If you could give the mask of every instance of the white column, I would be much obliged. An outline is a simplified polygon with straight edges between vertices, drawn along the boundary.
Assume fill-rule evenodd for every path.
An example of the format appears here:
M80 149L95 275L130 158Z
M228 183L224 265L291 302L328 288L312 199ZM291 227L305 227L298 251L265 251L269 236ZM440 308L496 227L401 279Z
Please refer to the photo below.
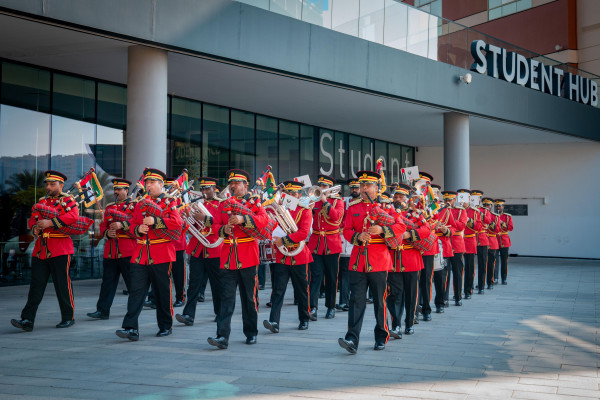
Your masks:
M461 188L470 189L470 150L469 127L469 115L452 112L444 113L444 190L448 190L455 191Z
M126 153L126 164L125 169L127 178L133 182L137 181L145 167L157 168L167 173L167 115L168 111L167 92L167 73L168 69L167 52L162 50L137 45L128 47L127 107L127 129L125 137Z

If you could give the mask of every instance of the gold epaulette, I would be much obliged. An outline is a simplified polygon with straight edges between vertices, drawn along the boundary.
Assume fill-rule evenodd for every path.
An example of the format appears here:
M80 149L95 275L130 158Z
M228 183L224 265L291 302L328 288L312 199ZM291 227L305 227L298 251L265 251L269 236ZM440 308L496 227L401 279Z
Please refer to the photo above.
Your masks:
M359 197L359 198L349 203L349 206L352 206L360 203L363 202L363 199Z
M329 198L338 199L342 199L342 197L338 194L333 194L329 196Z
M502 213L504 214L512 217L512 215L508 213Z
M451 207L453 208L461 210L465 210L466 209L459 205L457 206Z
M115 205L115 202L112 202L107 204L106 203L105 208L111 207L109 206Z

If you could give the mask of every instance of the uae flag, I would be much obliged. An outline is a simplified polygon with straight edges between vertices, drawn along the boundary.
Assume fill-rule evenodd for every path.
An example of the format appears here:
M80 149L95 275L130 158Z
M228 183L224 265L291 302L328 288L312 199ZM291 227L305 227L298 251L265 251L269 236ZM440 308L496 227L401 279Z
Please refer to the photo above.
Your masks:
M77 184L80 193L80 197L83 199L85 207L89 207L96 203L103 198L103 190L93 169L83 177Z

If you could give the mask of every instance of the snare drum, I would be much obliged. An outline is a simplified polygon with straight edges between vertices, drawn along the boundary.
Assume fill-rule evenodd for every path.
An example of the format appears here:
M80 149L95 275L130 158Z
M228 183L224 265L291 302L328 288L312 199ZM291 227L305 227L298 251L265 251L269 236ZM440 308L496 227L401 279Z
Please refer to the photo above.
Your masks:
M259 241L259 251L260 263L276 263L276 248L273 241Z

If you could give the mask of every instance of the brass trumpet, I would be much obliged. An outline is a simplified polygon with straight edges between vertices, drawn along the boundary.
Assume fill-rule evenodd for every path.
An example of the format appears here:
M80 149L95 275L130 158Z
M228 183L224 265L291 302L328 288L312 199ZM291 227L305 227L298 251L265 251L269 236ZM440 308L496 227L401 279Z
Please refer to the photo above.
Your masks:
M321 196L324 195L327 197L341 193L341 185L337 185L323 190L320 186L315 185L303 191L304 196L300 200L300 204L306 207L310 207L320 200Z

